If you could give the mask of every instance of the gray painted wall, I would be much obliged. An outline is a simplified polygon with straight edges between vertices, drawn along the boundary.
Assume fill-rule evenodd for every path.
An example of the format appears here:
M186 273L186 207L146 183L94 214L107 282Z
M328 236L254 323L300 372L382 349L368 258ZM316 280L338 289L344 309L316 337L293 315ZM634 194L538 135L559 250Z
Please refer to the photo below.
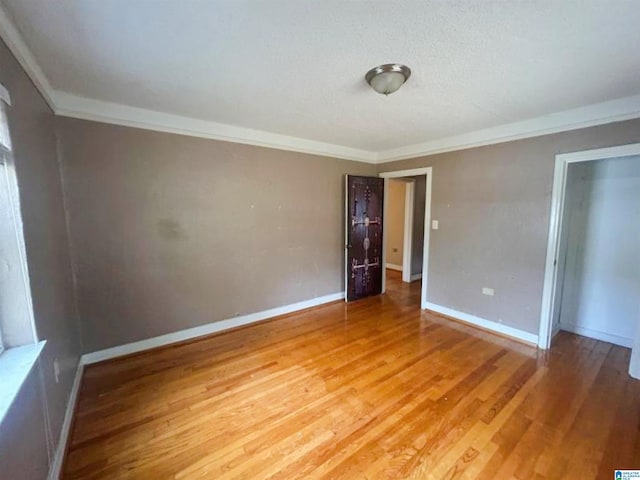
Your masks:
M58 117L58 129L70 224L72 252L77 275L78 301L86 353L216 321L343 291L344 217L344 174L376 175L375 165L258 147Z
M376 168L366 164L71 119L57 119L70 217L72 252L77 270L80 313L85 331L85 351L92 351L342 290L342 174L374 175ZM377 171L433 166L432 218L440 221L440 230L432 231L428 299L434 303L535 333L538 329L553 170L554 154L640 141L640 120L636 120L379 165ZM483 296L481 290L484 286L495 289L495 297Z
M0 42L0 82L11 92L12 104L8 112L18 183L36 326L39 337L48 341L39 362L22 388L18 400L0 426L0 471L3 478L27 480L43 478L49 468L50 457L56 448L63 419L81 348L79 329L74 296L61 181L57 156L54 115L4 43ZM54 381L53 362L56 358L60 360L61 372L59 384ZM48 410L48 417L43 409L43 400ZM5 443L7 438L11 443L10 449Z
M439 220L439 230L431 231L430 242L428 301L437 304L537 334L540 312L555 154L640 142L640 119L464 150L381 164L379 172L433 166L432 218ZM495 288L495 297L481 295L482 286Z

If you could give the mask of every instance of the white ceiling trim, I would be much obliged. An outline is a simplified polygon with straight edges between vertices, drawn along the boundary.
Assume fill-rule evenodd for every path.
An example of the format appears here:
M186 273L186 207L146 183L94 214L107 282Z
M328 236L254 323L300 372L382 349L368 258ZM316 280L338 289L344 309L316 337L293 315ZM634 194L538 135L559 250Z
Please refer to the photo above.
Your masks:
M84 98L62 92L55 92L56 114L64 116L146 129L300 152L377 164L517 140L631 119L640 118L640 95L605 102L454 136L379 152L368 151L229 125Z
M631 119L640 118L640 95L632 96L481 130L407 146L376 152L230 125L80 97L67 93L53 90L46 76L4 8L0 5L0 35L52 109L57 115L145 129L259 146L372 163L381 163L488 145Z
M0 35L35 85L52 110L58 115L165 132L233 142L292 151L371 163L375 163L378 154L374 152L268 132L207 121L85 98L57 91L52 88L46 76L4 8L0 4Z
M468 133L384 151L378 153L378 163L418 157L482 146L583 128L632 119L640 118L640 95L636 95L619 99L555 113L526 120L475 131Z
M46 76L30 51L19 32L3 7L0 4L0 36L4 41L33 82L51 109L55 111L55 105L53 99L53 90Z
M63 116L145 129L252 145L365 162L376 163L376 153L369 151L252 129L187 117L76 96L67 93L56 91L54 97L56 105L56 114Z

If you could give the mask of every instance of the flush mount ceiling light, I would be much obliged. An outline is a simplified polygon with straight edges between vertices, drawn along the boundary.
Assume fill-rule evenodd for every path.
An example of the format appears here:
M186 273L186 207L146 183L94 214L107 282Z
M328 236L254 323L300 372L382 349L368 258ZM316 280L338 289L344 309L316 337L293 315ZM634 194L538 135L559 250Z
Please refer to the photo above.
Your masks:
M411 70L407 66L399 64L384 64L376 67L367 72L365 76L367 83L377 92L381 94L388 95L396 91L404 84L411 74Z

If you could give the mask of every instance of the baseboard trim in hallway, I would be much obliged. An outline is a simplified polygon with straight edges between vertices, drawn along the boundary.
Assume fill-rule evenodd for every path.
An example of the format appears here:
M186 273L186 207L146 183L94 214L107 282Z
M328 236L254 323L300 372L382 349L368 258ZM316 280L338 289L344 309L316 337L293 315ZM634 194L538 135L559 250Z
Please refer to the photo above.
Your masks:
M386 263L386 268L392 270L401 272L403 271L403 267L400 265L393 264L389 263Z
M344 299L344 292L339 292L304 301L233 318L222 320L199 326L127 344L82 355L82 364L87 365L176 343L201 337L266 320L275 317L303 310L328 303Z

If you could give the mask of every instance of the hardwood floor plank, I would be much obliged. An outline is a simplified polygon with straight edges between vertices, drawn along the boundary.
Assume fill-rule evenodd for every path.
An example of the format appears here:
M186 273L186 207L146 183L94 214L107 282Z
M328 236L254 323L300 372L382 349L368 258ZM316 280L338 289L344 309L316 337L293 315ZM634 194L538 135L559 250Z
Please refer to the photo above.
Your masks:
M86 368L64 473L64 479L364 479L490 479L611 478L612 468L640 468L640 383L627 377L629 350L561 331L549 352L538 352L533 348L420 310L420 283L401 283L399 272L390 273L385 295L348 304L338 302L194 341L145 352Z
M598 477L605 478L615 469L632 469L637 468L640 454L640 382L624 382L624 391L610 432L599 468ZM624 359L628 361L628 355L625 355Z

